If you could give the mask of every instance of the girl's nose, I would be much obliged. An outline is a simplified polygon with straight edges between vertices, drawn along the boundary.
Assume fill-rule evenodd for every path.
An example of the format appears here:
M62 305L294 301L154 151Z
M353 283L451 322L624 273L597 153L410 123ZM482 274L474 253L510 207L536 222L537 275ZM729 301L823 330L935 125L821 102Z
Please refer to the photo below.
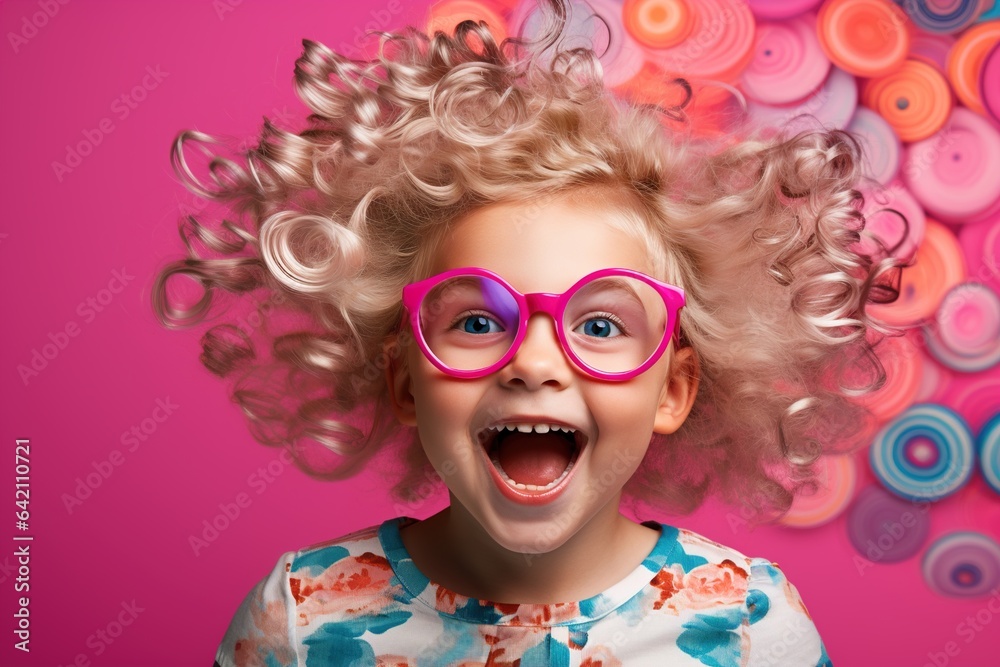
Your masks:
M536 390L546 385L558 388L567 386L572 379L574 371L572 363L565 354L561 345L555 323L551 317L543 313L537 313L528 319L526 334L519 348L510 362L500 371L503 382L509 385L521 385L531 390Z

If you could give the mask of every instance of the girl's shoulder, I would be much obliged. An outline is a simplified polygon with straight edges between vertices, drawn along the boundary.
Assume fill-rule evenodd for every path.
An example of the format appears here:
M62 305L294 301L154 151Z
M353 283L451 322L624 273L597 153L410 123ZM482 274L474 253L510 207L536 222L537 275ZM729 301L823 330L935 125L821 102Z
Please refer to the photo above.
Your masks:
M723 544L694 531L688 529L677 527L677 541L689 552L696 552L710 560L721 561L727 559L739 562L748 561L752 559L736 549ZM671 527L665 525L668 529Z
M728 568L733 570L745 579L748 589L757 589L772 590L793 588L778 564L765 557L749 556L732 547L720 543L691 530L664 525L664 530L675 530L677 547L668 563L680 564L686 572L695 567L703 566Z
M335 623L362 610L380 631L403 622L396 610L400 597L391 566L379 538L379 530L389 521L335 538L283 553L269 572L249 592L237 610L217 650L216 661L221 667L232 667L243 664L298 665L297 656L314 618Z
M770 562L763 558L748 556L736 549L721 543L692 530L665 524L654 525L663 532L657 546L657 550L662 552L659 561L668 567L678 568L682 571L687 572L696 567L728 567L745 574L749 579L753 566L762 562ZM655 522L646 522L646 525L653 527Z
M390 523L396 530L406 524L409 519L400 517L360 529L350 533L301 548L296 551L283 554L289 584L294 594L297 588L307 582L329 586L340 592L349 593L353 596L366 594L377 595L390 586L394 577L385 542ZM364 585L359 584L360 579L364 581Z
M664 525L660 546L662 553L657 560L659 568L644 596L647 614L668 622L682 618L684 631L677 639L691 656L703 657L716 645L734 641L750 658L750 664L831 665L813 620L798 591L778 565L767 558L750 556L690 530ZM719 642L701 645L694 637L714 636Z
M305 546L295 552L296 557L305 556L328 549L345 548L353 551L359 548L378 548L378 532L381 524L375 524L344 535Z

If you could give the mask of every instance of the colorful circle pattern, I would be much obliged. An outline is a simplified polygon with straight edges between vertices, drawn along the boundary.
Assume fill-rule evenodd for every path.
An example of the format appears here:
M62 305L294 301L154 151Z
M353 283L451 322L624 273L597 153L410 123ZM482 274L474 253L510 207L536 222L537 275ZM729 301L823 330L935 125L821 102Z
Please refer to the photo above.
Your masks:
M953 110L947 123L939 134L909 145L902 173L904 180L912 193L931 214L946 222L961 223L984 211L1000 198L1000 134L990 121L968 109L958 107Z
M880 431L872 445L870 454L872 470L881 483L890 491L905 499L914 500L938 500L955 492L968 481L975 463L975 454L972 435L963 418L948 407L932 404L918 404L911 407Z
M996 362L1000 295L1000 22L1000 2L973 0L572 0L571 26L581 39L565 46L592 46L599 55L605 83L616 92L665 109L664 122L677 123L695 136L728 137L744 122L791 131L847 128L861 140L865 161L866 235L860 247L878 237L904 262L897 303L868 308L871 315L887 324L911 328L905 357L893 358L893 345L879 346L890 377L884 388L864 400L883 427L868 452L870 465L884 486L869 487L850 502L847 523L858 552L890 563L923 550L929 532L927 515L902 498L929 502L959 490L974 468L1000 494L998 439L1000 416L1000 362ZM937 543L925 556L925 572L933 589L945 595L968 595L997 571L995 547L969 535ZM486 19L495 34L531 38L540 29L535 0L445 0L435 4L437 16ZM818 525L837 515L856 480L853 475L835 466L819 477L829 483L786 517L786 525ZM899 516L919 519L902 536L897 529ZM974 448L969 427L982 430ZM945 405L913 403L930 398Z
M954 33L970 26L976 19L980 12L980 0L961 0L945 3L928 0L906 0L903 5L914 23L920 28L929 32L946 33Z
M654 48L669 48L680 44L689 36L693 26L688 5L684 0L625 0L622 13L625 27L637 41L646 46Z
M985 77L986 71L984 65L990 53L1000 42L1000 21L992 21L974 26L959 37L948 53L946 64L949 79L958 98L967 107L977 113L983 113L983 100L981 94L980 76ZM1000 80L995 78L987 79L983 78L984 82L991 81L993 91L1000 87Z
M863 104L875 110L893 126L901 140L908 142L919 141L932 136L944 126L952 110L952 95L946 79L936 67L920 60L908 59L897 69L881 77L870 79L863 85L861 96Z
M788 526L800 528L815 527L826 523L837 517L846 508L853 496L857 478L857 467L854 459L851 455L822 456L817 463L816 488L810 493L801 493L795 496L792 506L781 519L781 523Z
M873 111L864 107L858 107L847 129L862 142L866 176L884 185L889 184L897 174L901 161L902 147L899 139L892 127L886 120Z
M804 16L781 23L758 23L753 59L747 67L740 81L740 87L751 99L768 104L787 104L806 97L820 87L827 78L831 65L819 46L812 17Z
M988 536L973 531L959 531L942 536L930 546L923 559L922 568L925 581L934 592L947 597L969 598L986 596L1000 586L1000 546Z
M978 439L978 444L980 467L984 478L993 490L1000 494L1000 414L996 414L984 427Z
M925 545L930 529L927 506L915 505L890 494L878 486L868 486L859 494L849 509L847 519L848 536L853 546L860 555L873 562L900 562L913 556Z
M925 328L927 349L940 363L954 370L969 373L985 370L1000 362L1000 297L987 286L977 282L965 282L956 286L946 295L937 311L935 322Z
M946 226L928 219L925 224L923 241L917 249L912 265L903 270L897 300L889 304L869 307L869 312L878 319L897 326L905 326L917 324L932 318L943 298L950 289L964 280L966 273L963 253L956 237Z
M897 70L906 58L909 50L910 40L906 17L900 9L887 0L830 0L821 7L818 17L818 36L823 49L827 55L837 66L854 75L865 77L885 76Z
M770 105L758 103L751 100L748 104L748 110L751 118L758 123L769 126L783 128L791 132L817 129L821 127L843 129L848 125L857 107L857 90L853 77L837 67L832 67L829 75L821 88L803 101L790 105Z
M979 84L983 105L985 109L996 122L1000 123L1000 42L987 55L982 66Z

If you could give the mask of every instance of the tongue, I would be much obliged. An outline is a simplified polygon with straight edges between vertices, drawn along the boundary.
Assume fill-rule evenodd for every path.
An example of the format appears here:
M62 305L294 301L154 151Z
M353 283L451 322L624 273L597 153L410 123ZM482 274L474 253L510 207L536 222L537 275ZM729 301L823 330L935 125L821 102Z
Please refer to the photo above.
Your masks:
M500 441L497 454L501 466L508 476L518 483L544 486L558 478L570 463L574 448L563 436L550 433L546 434L514 432L503 437Z

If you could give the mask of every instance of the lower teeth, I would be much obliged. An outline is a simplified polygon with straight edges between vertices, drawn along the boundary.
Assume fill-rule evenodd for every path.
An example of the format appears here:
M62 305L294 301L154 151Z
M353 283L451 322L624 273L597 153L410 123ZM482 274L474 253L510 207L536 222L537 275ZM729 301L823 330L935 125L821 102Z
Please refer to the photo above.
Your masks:
M547 484L542 486L531 484L525 484L516 482L506 474L497 458L491 458L492 462L502 478L507 484L507 485L520 490L533 491L544 491L552 489L560 483L570 472L573 468L575 463L571 461L567 467L558 478Z

